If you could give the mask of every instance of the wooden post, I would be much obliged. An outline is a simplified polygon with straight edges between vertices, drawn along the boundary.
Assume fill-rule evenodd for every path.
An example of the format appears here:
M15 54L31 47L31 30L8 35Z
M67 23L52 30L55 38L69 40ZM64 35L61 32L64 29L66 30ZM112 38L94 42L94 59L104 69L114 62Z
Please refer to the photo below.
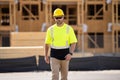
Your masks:
M118 24L118 1L116 1L116 24Z
M48 2L46 0L45 11L45 21L48 26Z
M77 4L77 24L79 27L80 23L81 14L80 11L80 1L78 1Z
M115 21L114 20L114 16L115 18L114 13L114 5L115 5L113 0L112 5L112 23L113 25Z
M116 52L118 52L118 30L116 30ZM117 27L118 27L118 26L117 25Z
M15 31L16 23L16 6L14 1L13 8L13 18L14 16L13 21L14 21L13 26L13 31Z
M50 10L49 8L50 12L49 10L49 15L50 21L49 22L51 26L52 24L52 2L49 2Z
M115 4L113 0L112 5L112 25L113 23L112 30L112 52L114 53L115 52L114 48L115 48L114 35L114 21L115 23L114 18L115 18L114 11L114 6Z

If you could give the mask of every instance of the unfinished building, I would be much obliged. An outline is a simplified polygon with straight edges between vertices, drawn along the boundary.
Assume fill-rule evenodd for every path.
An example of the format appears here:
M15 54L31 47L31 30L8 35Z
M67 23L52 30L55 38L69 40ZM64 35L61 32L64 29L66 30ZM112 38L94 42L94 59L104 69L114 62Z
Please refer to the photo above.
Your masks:
M120 51L120 5L120 1L118 0L0 0L0 46L2 47L6 46L10 46L15 45L10 43L11 38L10 35L13 32L42 32L42 27L44 23L46 27L45 30L54 23L54 21L52 17L53 12L57 7L62 8L65 14L65 22L72 26L76 34L78 41L76 49L76 51L81 52L101 53L119 53Z
M15 17L16 13L16 9L15 5L16 7L15 2L14 0L0 0L0 46L10 46L10 35L9 37L10 33L11 32L15 30L16 20L16 15Z

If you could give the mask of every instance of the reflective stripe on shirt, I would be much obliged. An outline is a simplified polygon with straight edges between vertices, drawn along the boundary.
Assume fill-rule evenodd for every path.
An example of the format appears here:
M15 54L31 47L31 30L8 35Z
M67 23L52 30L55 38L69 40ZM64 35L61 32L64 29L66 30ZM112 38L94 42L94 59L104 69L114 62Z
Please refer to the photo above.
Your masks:
M50 31L52 39L51 49L52 48L57 49L65 49L70 47L67 39L66 41L66 45L64 46L59 46L61 47L55 46L54 45L53 40L54 42L54 37L53 28L55 27L51 27ZM68 34L70 29L70 26L69 25L65 25L67 26L66 29L66 34Z

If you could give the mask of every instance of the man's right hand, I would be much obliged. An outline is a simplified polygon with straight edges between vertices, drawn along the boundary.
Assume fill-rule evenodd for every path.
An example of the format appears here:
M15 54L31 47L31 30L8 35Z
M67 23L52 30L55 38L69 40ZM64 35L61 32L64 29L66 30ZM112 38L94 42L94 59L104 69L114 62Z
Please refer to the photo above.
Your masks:
M49 57L47 56L44 57L46 63L49 64L50 62Z

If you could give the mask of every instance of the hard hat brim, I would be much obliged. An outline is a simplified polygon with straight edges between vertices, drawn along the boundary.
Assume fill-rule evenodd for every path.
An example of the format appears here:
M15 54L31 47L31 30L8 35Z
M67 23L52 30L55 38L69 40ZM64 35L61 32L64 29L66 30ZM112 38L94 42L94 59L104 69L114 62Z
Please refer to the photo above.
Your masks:
M53 15L53 17L60 17L65 15Z

